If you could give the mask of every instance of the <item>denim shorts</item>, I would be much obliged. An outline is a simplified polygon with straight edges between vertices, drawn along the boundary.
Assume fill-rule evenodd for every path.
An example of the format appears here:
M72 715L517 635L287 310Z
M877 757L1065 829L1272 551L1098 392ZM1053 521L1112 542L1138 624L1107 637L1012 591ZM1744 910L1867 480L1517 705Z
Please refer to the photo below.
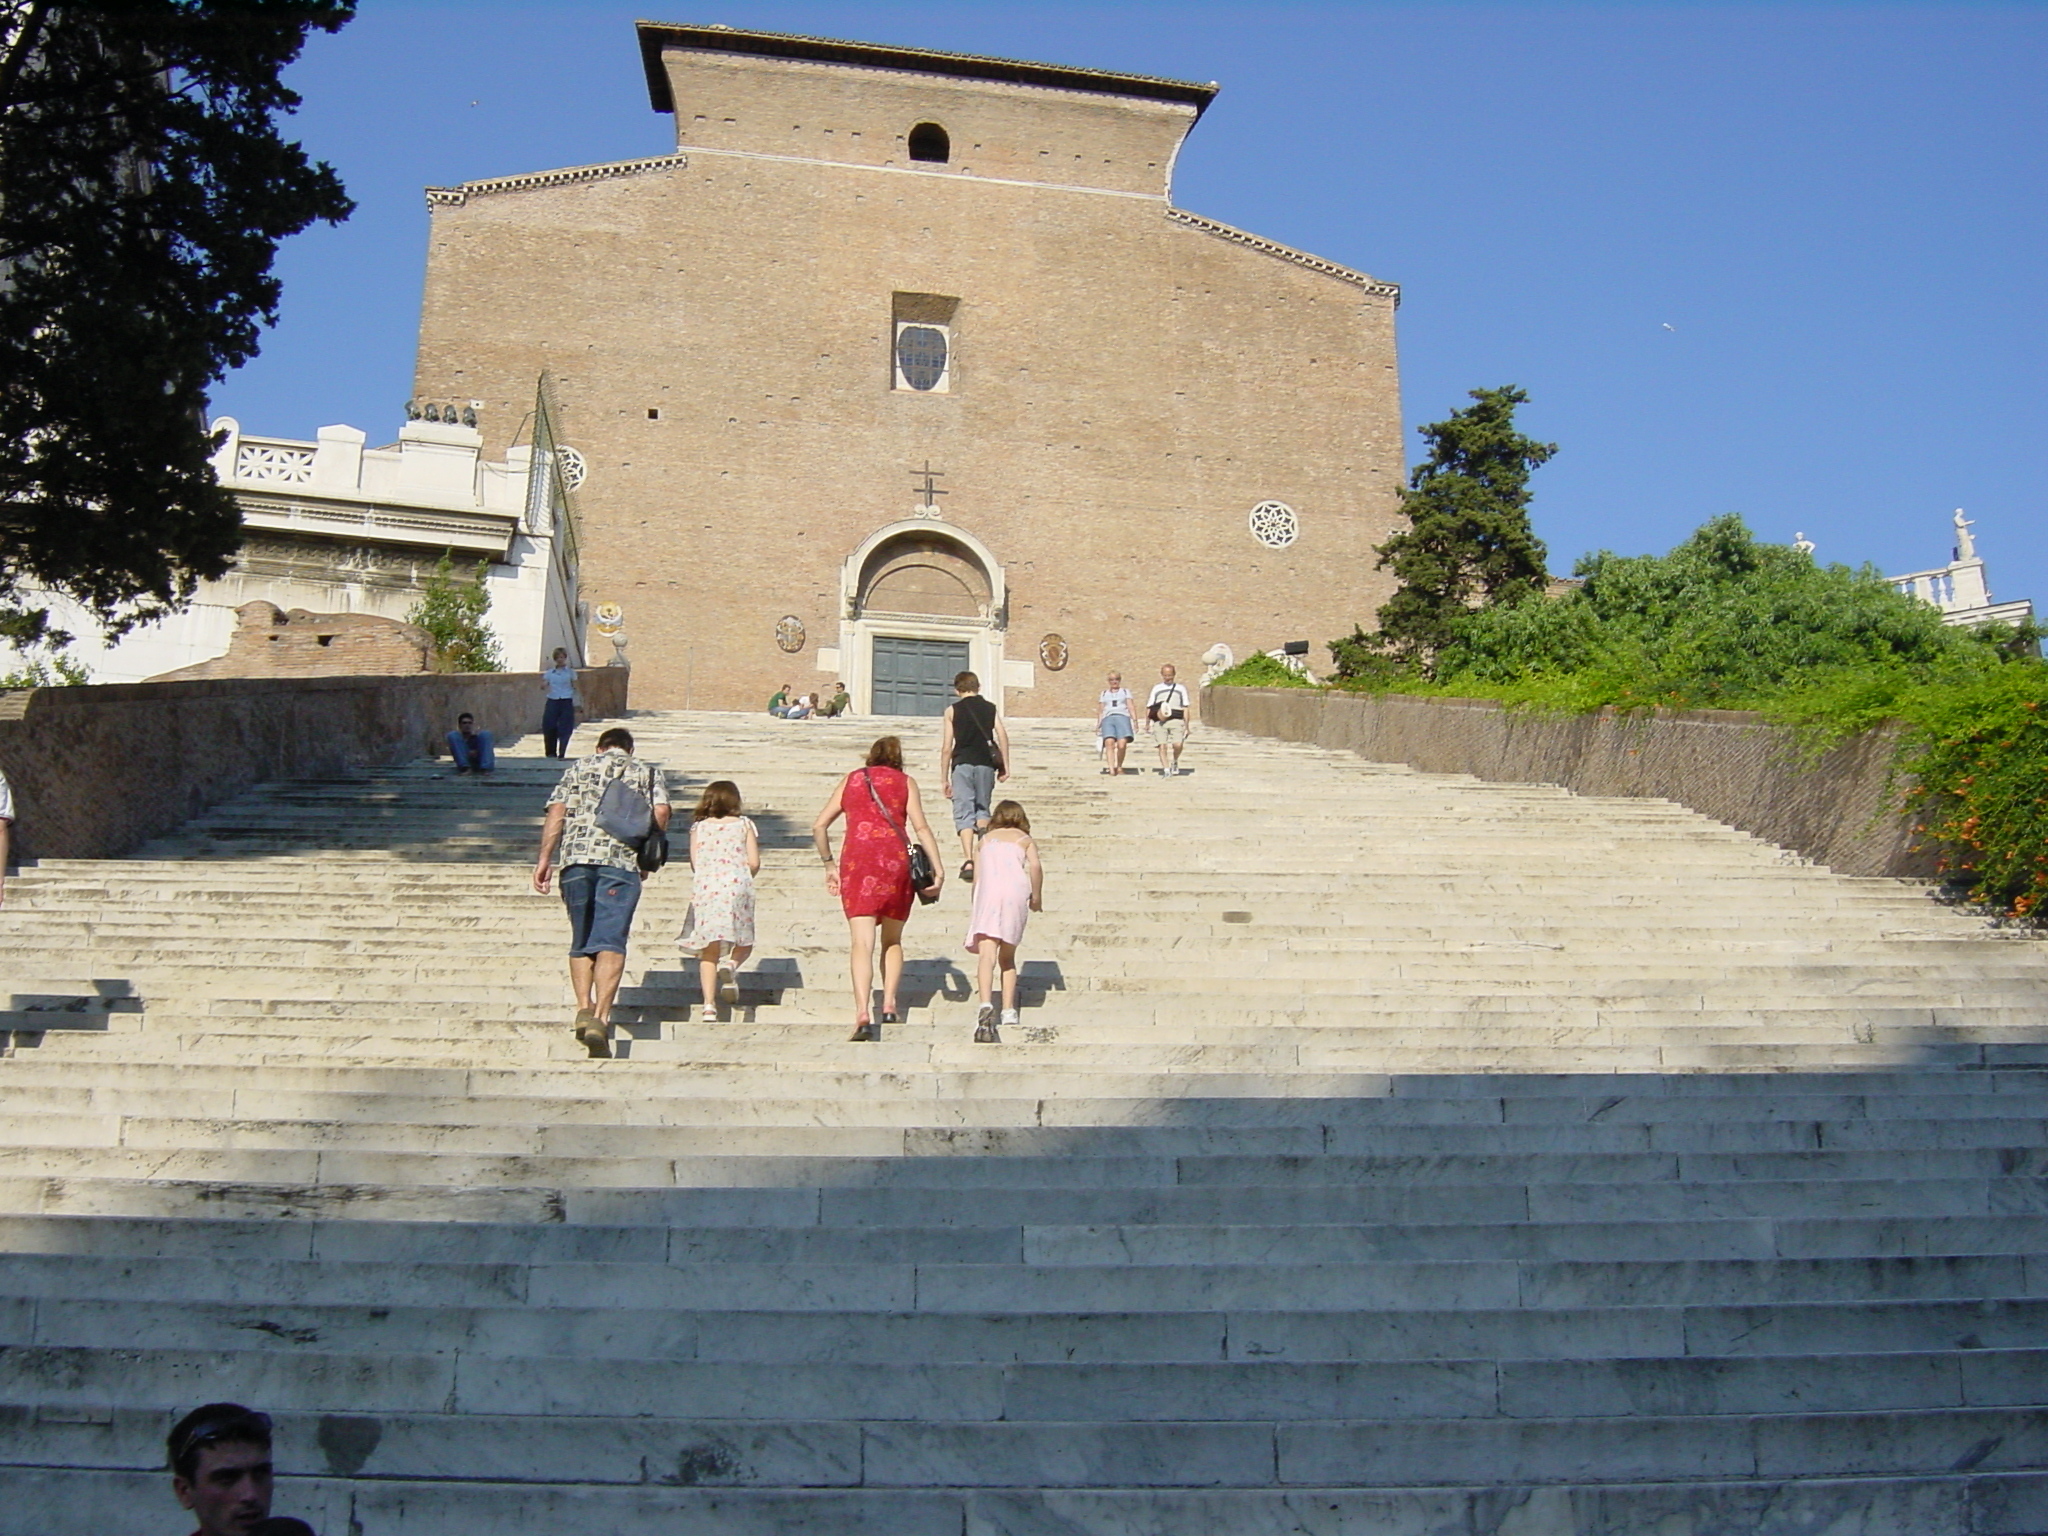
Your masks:
M1120 713L1113 713L1102 717L1099 727L1099 734L1103 739L1133 740L1134 733L1130 717Z
M640 873L608 866L582 864L563 867L559 872L559 886L572 926L570 956L589 956L603 951L626 955L629 931L641 892Z
M956 763L952 769L951 794L956 830L966 830L989 820L997 770L990 766Z

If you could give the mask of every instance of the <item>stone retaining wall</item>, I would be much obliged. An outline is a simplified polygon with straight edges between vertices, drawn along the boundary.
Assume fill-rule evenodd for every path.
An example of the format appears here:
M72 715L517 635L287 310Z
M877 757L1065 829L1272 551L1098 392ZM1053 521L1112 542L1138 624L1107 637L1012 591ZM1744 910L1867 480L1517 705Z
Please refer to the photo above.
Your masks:
M445 752L444 736L464 710L506 745L539 728L544 690L538 674L429 675L205 680L39 689L0 695L0 766L11 783L17 809L12 848L17 859L118 856L260 782L282 777L314 776ZM626 713L628 672L623 668L592 668L579 673L584 708L591 718L618 718Z
M1813 763L1802 758L1790 733L1749 712L1675 711L1646 715L1567 715L1510 710L1492 701L1228 687L1204 690L1203 719L1214 725L1258 735L1355 751L1368 758L1495 781L1557 784L1586 795L1666 798L1848 874L1925 878L1933 875L1934 851L1914 852L1910 818L1899 810L1900 788L1886 789L1897 727L1881 728L1844 742Z

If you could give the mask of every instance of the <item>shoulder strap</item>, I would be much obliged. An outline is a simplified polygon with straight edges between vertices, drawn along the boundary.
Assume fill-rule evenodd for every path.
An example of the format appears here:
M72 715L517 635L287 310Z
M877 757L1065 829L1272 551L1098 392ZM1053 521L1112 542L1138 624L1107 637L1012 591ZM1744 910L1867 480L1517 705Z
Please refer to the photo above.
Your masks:
M910 845L908 836L905 830L896 820L880 797L873 783L871 769L865 767L862 771L862 777L871 797L884 818L903 842L907 852Z

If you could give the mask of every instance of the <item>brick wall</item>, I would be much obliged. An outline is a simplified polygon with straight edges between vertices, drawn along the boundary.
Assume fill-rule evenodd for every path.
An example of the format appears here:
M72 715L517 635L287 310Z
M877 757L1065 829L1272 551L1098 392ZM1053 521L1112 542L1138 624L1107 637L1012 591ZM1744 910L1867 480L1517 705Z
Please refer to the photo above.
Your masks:
M0 768L10 781L16 804L13 852L18 859L111 857L122 854L247 788L272 779L336 773L357 766L398 762L446 750L442 739L465 710L506 744L539 727L544 689L538 674L432 674L397 677L214 680L56 688L0 694ZM595 667L579 674L585 710L593 718L616 718L626 713L628 671Z
M1171 659L1187 674L1218 640L1244 654L1302 637L1318 645L1370 616L1392 587L1371 553L1396 527L1403 462L1391 288L1178 218L1163 195L1188 108L1077 92L815 64L671 57L682 158L629 175L468 193L433 208L415 388L425 397L485 400L487 431L509 433L523 418L542 369L557 380L563 439L584 453L582 591L624 604L642 705L755 709L785 678L812 689L859 667L820 672L818 649L840 644L842 563L871 533L914 512L912 471L931 463L946 521L976 536L1005 568L1009 597L1005 659L1035 667L1035 686L1002 699L1014 714L1089 715L1108 668L1144 678ZM954 299L951 390L926 394L891 387L896 294ZM1286 501L1301 519L1297 542L1275 550L1253 539L1247 514L1263 499ZM918 120L941 121L953 136L952 164L910 165L902 141ZM795 658L776 649L776 622L796 616L809 637ZM1046 634L1063 636L1072 664L1054 673L1037 660Z
M408 623L377 615L353 613L315 613L296 608L287 613L264 599L241 604L226 653L203 662L149 679L154 682L225 678L402 675L423 673L431 669L434 645L428 632Z
M1900 810L1901 788L1886 786L1897 729L1884 727L1844 742L1814 762L1803 756L1791 734L1754 714L1728 711L1677 711L1646 715L1562 715L1508 710L1490 701L1328 693L1317 690L1214 688L1204 691L1204 719L1218 727L1356 752L1373 760L1494 781L1556 784L1586 795L1666 798L1848 874L1925 878L1933 875L1934 852L1914 852L1910 818Z

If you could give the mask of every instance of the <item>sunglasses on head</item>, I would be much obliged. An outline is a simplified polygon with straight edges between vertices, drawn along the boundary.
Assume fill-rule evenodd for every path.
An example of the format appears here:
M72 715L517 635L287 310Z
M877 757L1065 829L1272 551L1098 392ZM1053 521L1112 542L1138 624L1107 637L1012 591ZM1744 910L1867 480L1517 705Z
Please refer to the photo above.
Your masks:
M259 1427L263 1435L268 1436L272 1429L272 1422L268 1415L253 1410L204 1420L188 1429L181 1438L172 1459L178 1463L193 1451L223 1439L230 1440L247 1439L251 1429Z

